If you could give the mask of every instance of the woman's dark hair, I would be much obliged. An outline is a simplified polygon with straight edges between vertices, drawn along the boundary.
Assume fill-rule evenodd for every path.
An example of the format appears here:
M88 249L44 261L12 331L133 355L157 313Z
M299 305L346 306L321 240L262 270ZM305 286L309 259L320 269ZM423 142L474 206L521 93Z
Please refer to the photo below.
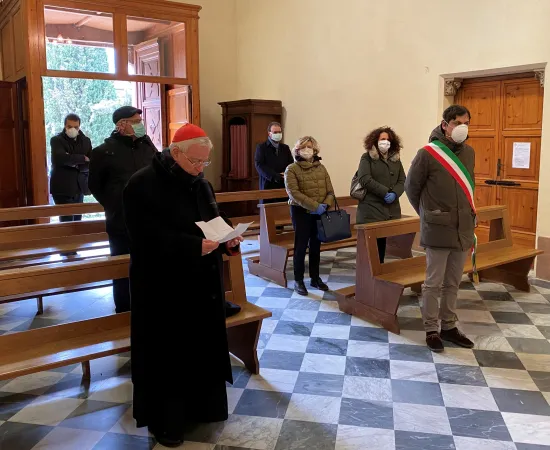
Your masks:
M373 130L368 134L364 140L364 147L367 152L374 147L377 148L377 143L381 134L386 133L388 134L391 145L387 155L392 155L400 151L402 147L401 140L399 137L391 127L384 126Z

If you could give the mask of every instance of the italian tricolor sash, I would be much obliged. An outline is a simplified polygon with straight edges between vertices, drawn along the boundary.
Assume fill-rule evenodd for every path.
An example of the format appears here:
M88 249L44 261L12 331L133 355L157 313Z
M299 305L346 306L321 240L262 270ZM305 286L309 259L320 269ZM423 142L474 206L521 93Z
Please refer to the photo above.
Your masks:
M474 199L474 194L475 184L470 174L463 164L459 159L446 145L439 141L435 140L423 148L438 161L449 173L455 180L461 188L471 206L473 213L476 214L476 209ZM474 244L472 248L472 261L474 280L477 283L479 279L476 262L477 237L474 233Z

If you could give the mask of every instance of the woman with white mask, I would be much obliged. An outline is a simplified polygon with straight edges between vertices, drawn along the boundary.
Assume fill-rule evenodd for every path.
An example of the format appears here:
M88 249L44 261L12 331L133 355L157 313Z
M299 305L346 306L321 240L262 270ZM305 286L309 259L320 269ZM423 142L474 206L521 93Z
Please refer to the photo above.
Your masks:
M311 279L310 286L323 291L328 291L328 287L320 277L319 271L320 261L320 248L321 244L317 236L317 223L321 214L331 207L335 199L333 187L328 173L319 156L319 146L316 140L309 135L298 139L293 149L295 163L288 166L285 172L285 185L289 198L291 216L295 234L293 264L294 268L295 290L298 294L306 296L308 292L304 283L305 263L306 250L309 246L309 274Z
M364 198L359 202L356 219L358 224L370 223L401 218L401 211L399 199L404 192L405 174L403 166L400 160L401 140L391 127L380 127L370 132L364 140L365 152L361 158L357 174L358 181L365 192ZM377 242L380 262L384 263L386 247L386 238L379 238Z

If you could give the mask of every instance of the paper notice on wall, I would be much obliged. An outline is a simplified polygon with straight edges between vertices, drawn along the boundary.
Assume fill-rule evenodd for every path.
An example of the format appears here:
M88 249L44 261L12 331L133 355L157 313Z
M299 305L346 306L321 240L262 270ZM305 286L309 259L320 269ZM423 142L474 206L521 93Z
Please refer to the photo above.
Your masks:
M512 168L519 169L529 169L530 165L530 157L531 143L527 142L513 142L513 149Z

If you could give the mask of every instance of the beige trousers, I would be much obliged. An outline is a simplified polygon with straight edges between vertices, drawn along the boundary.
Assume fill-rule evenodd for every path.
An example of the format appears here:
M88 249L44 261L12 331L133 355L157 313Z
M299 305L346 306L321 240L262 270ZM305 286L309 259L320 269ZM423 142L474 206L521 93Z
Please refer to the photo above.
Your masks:
M456 251L441 249L432 249L426 248L426 255L427 266L425 283L422 287L423 300L422 305L422 312L424 324L426 332L439 331L439 321L441 321L441 330L449 330L455 327L458 320L456 313L456 305L459 286L462 278L464 266L467 258L470 252ZM437 301L441 293L441 304Z

